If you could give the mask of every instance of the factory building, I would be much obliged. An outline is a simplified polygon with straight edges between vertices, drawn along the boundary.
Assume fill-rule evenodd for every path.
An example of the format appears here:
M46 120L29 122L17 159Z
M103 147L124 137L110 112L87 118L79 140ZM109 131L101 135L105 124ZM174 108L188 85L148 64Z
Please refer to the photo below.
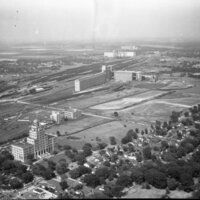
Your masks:
M137 71L139 72L131 71L114 71L114 80L117 81L127 82L129 81L136 80L140 81L141 79L141 72Z
M14 159L20 161L24 163L26 162L29 154L33 154L34 152L33 145L29 144L25 142L19 142L15 144L12 144L11 147L11 152L14 157Z
M104 52L104 57L113 58L119 58L134 57L136 55L134 51L114 51L110 52Z
M92 75L88 76L86 76L82 78L75 80L75 92L79 92L83 90L103 84L110 80L112 75L112 67L110 66L102 66L102 72Z

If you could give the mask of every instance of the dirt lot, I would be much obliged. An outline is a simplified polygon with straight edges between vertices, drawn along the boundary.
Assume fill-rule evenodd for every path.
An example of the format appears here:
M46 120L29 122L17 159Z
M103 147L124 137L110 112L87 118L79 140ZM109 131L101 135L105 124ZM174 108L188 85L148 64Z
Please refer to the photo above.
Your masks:
M97 92L86 95L81 96L78 98L74 98L72 102L72 100L70 100L66 103L62 105L64 106L68 106L70 105L73 107L81 108L81 109L96 105L102 103L114 100L120 98L127 97L125 96L135 95L139 93L147 91L145 90L147 89L132 88L130 89L125 89L121 91L117 92L113 92L108 90L106 91Z
M170 114L171 116L172 111L179 111L183 110L184 107L166 104L164 103L158 103L157 100L154 100L132 107L119 111L119 116L120 114L121 118L126 119L137 121L143 123L148 122L149 124L149 125L157 120L164 121L170 120L169 119Z
M125 108L133 105L136 104L152 99L160 96L166 94L166 92L153 90L144 93L133 96L132 96L118 100L109 102L104 104L102 104L95 106L91 107L92 109L109 110L116 110Z

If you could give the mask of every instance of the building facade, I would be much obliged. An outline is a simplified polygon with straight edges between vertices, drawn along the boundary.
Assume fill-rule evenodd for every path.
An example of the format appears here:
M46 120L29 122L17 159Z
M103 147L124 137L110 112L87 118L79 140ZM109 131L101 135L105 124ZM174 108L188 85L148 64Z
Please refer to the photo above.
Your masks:
M73 108L68 109L70 110L64 111L64 117L70 119L78 119L82 114L82 112L80 110Z
M83 77L79 79L75 80L75 92L79 92L83 90L103 84L110 80L112 75L112 67L110 66L102 66L102 72L92 75Z
M36 120L34 120L33 124L29 132L29 137L27 137L27 143L32 144L34 149L34 156L35 158L39 158L44 155L53 152L55 147L55 137L51 135L45 133L45 126L40 123Z
M14 157L14 159L22 162L26 162L28 158L27 159L28 155L35 153L34 152L34 150L33 145L29 144L25 142L18 142L20 143L12 144L11 147L11 152Z
M50 115L50 119L54 122L58 124L60 124L64 117L64 114L62 112L56 111L52 111L52 114Z
M129 57L133 57L137 54L133 51L121 51L115 50L117 51L105 52L104 53L104 57L113 58L124 58Z
M142 75L140 71L134 72L136 71L114 71L114 80L117 81L126 82L134 80L136 80L140 81L141 79L141 75Z

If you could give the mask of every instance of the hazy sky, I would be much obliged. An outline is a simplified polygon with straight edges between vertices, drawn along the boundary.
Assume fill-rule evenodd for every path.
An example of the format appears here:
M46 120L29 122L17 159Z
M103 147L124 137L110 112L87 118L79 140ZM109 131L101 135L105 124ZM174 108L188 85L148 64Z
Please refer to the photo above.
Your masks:
M26 42L49 41L82 40L103 40L116 39L133 38L152 37L183 38L200 39L200 0L0 0L0 41L11 42Z

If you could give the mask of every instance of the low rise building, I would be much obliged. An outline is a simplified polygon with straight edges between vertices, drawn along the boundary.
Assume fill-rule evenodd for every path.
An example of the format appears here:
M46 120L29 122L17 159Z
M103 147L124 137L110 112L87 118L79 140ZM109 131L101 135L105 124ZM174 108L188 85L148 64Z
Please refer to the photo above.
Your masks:
M60 123L62 120L64 116L64 114L62 112L58 111L52 111L52 114L50 115L50 119L54 122L58 124L60 124Z
M119 81L126 82L134 80L139 80L137 81L141 80L141 72L139 71L114 71L114 79L115 81Z
M64 110L64 114L63 112L65 118L72 119L78 119L82 114L81 110L80 110L73 108L69 108L69 110L65 111Z

